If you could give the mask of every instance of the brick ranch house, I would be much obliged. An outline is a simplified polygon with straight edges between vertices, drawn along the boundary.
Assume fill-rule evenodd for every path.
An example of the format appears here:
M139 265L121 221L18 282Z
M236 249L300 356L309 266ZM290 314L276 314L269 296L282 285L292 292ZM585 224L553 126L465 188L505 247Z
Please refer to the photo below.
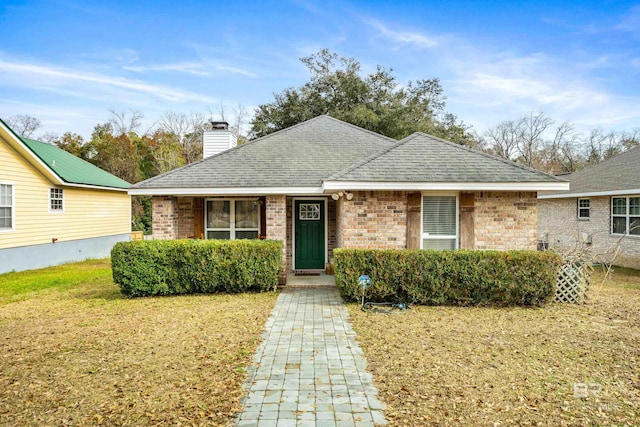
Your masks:
M640 269L640 146L596 165L591 166L563 177L570 182L571 190L551 193L539 193L539 234L542 240L546 240L550 246L572 247L578 244L587 244L604 261L627 267Z
M205 132L203 160L136 184L128 191L132 195L153 195L153 237L159 239L196 238L221 239L264 238L284 241L282 281L286 281L286 273L301 270L323 270L332 261L334 248L517 249L535 249L537 237L537 192L544 190L568 190L568 183L546 174L422 133L416 133L400 141L388 138L327 116L321 116L228 150L235 142L226 143L228 131L224 129ZM211 155L217 148L225 151Z

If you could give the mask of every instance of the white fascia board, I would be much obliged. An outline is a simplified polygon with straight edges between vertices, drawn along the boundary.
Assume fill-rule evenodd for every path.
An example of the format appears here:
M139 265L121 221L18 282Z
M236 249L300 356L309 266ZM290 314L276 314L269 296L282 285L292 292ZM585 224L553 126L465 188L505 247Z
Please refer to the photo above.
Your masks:
M108 187L85 184L80 184L63 182L60 186L65 187L69 187L82 188L99 190L112 191L126 192L129 190L125 188Z
M323 189L319 187L237 187L235 188L134 188L128 190L129 195L152 195L165 196L169 195L192 196L232 195L276 195L274 194L296 195L323 194Z
M596 197L601 196L610 196L633 195L640 194L640 188L638 189L631 189L610 191L590 192L572 193L548 194L538 195L538 199L572 198Z
M17 137L15 135L10 129L6 127L0 121L0 129L1 131L0 136L4 136L12 147L29 162L55 185L66 185L65 181L34 153L28 148L24 142Z
M507 182L503 183L497 182L493 183L477 182L447 182L437 183L425 182L421 183L385 182L357 182L335 181L323 181L323 187L325 192L345 190L376 190L385 191L389 190L430 191L439 191L443 190L458 191L564 191L569 190L569 182Z

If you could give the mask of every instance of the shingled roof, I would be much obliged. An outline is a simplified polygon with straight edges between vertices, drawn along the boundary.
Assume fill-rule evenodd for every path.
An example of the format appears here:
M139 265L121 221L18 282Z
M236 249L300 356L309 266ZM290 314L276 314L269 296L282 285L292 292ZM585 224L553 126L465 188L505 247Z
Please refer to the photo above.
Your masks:
M298 187L305 188L314 187L321 188L322 182L325 178L376 152L393 145L398 141L324 115L307 121L236 147L197 162L136 184L133 189L168 188L233 188Z
M416 183L421 182L447 183L452 182L494 183L499 182L558 182L558 179L546 174L482 152L423 133L414 133L393 146L362 161L328 178L329 181L394 182Z
M640 147L637 147L600 163L562 177L570 183L570 190L551 193L540 194L539 198L585 197L603 195L640 194Z
M422 133L416 133L400 142L324 115L239 146L203 160L136 184L132 187L131 194L241 194L276 193L287 194L322 193L334 189L388 189L390 185L397 189L455 189L515 190L568 189L567 183L552 176ZM385 184L378 188L377 183Z

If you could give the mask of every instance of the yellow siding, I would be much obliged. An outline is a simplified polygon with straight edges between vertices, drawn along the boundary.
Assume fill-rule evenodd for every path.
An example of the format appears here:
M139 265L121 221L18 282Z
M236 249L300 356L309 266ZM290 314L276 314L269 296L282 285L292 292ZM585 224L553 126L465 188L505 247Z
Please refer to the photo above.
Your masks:
M0 137L0 182L13 184L15 197L14 206L14 231L0 231L0 249L38 244L51 243L53 237L60 242L79 239L130 233L130 198L126 192L64 187L64 213L49 213L49 190L53 185L4 141Z

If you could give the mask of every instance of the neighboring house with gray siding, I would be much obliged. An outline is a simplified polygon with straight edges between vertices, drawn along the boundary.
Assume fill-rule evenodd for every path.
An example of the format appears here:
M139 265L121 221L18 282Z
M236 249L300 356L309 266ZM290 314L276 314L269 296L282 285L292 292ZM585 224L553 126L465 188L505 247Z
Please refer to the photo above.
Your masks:
M400 141L394 140L327 116L321 116L206 158L200 161L136 184L129 191L130 195L153 195L153 237L162 239L191 238L237 239L242 238L266 238L284 241L282 282L288 272L302 270L323 270L332 261L334 248L518 249L535 249L537 237L537 192L544 190L568 190L568 183L543 173L422 133L416 133Z
M602 256L604 261L623 266L640 269L640 147L630 150L615 157L563 177L570 182L570 190L552 193L539 193L539 214L538 231L541 239L547 240L550 246L570 247L584 243L591 246L594 252Z

